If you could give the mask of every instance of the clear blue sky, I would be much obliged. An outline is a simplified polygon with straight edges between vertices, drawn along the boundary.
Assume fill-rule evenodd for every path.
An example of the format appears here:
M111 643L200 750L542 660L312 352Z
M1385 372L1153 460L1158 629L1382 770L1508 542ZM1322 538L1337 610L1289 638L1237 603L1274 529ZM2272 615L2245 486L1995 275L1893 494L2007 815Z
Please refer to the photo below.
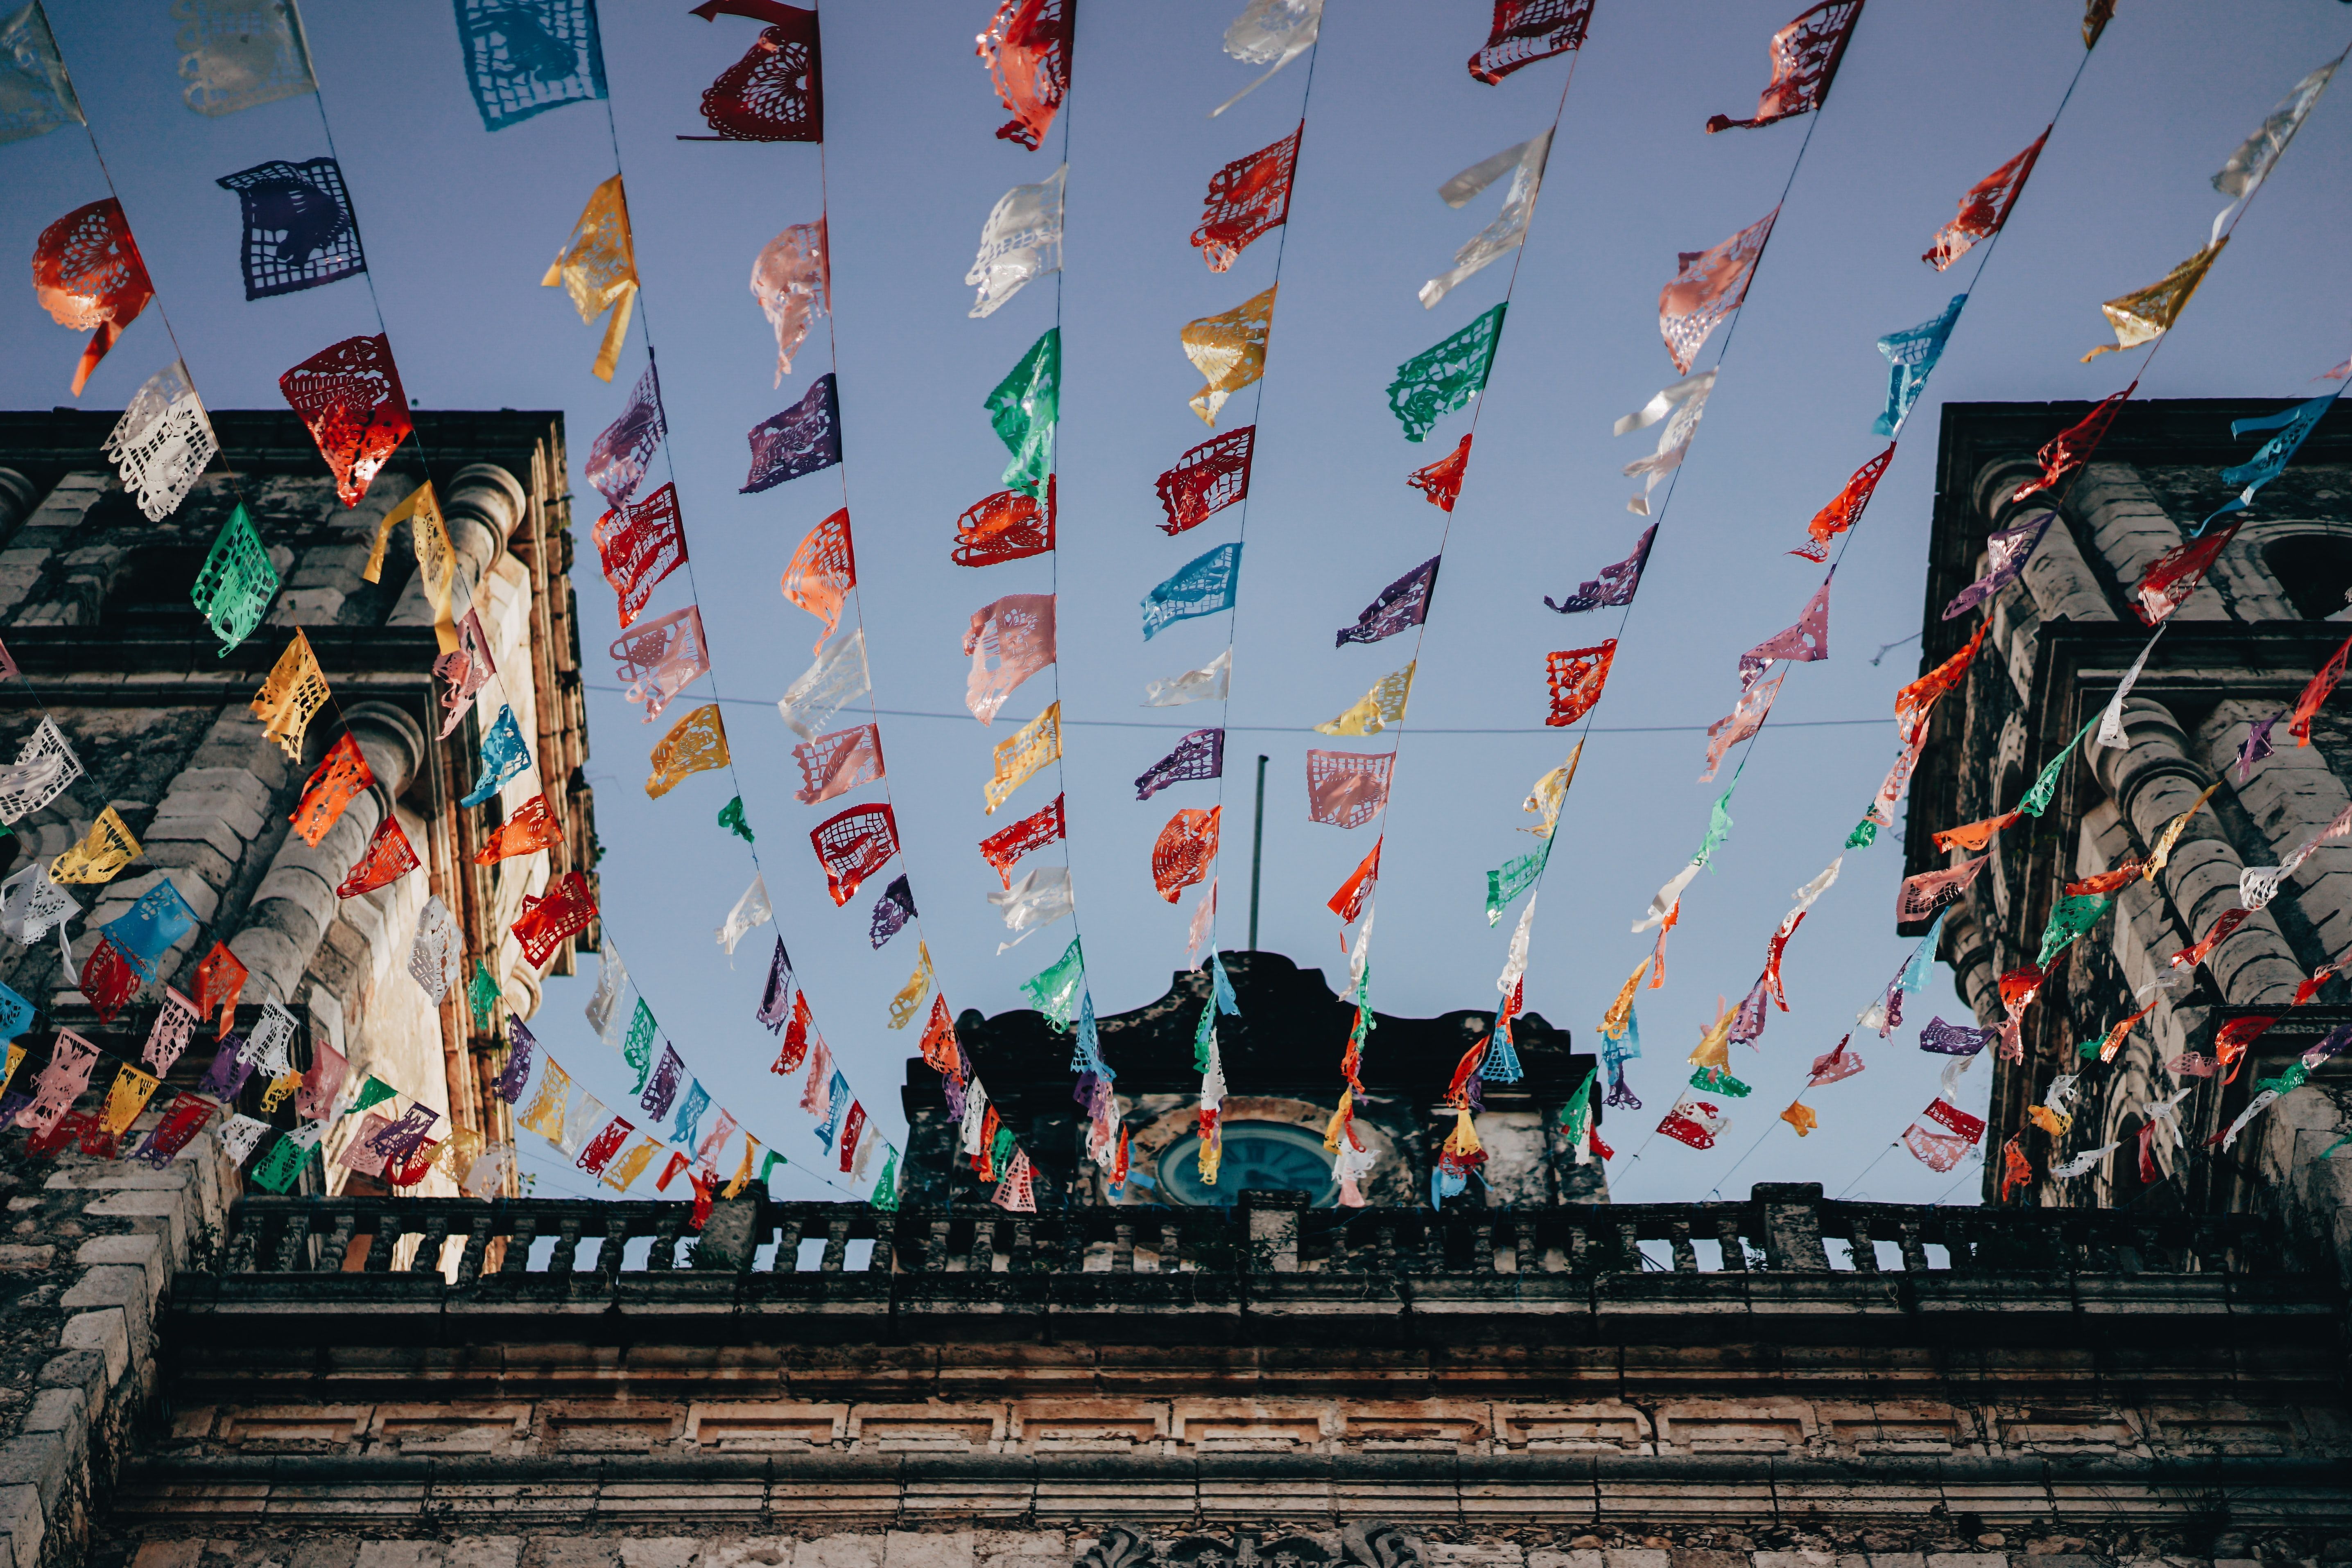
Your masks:
M770 236L816 217L829 177L840 377L867 631L878 704L955 719L885 718L887 761L907 855L944 989L957 1008L997 1011L1057 955L1066 923L1004 956L975 844L991 746L1051 696L1043 678L1017 693L993 731L960 716L971 610L1008 592L1045 591L1043 559L977 571L948 559L956 516L992 489L1004 456L979 404L1056 310L1052 280L966 319L980 224L1005 188L1050 172L1062 141L1033 154L992 137L1003 120L971 40L992 10L980 0L825 14L827 164L809 147L675 141L703 131L701 90L756 35L682 5L608 5L603 20L644 287L717 676L696 689L768 703L806 665L815 627L775 581L795 542L840 501L833 475L737 494L744 433L827 369L823 322L793 378L772 391L773 340L744 283ZM1644 995L1635 1084L1649 1109L1612 1117L1620 1197L1695 1198L1724 1178L1908 949L1891 931L1901 835L1857 854L1789 947L1793 1009L1733 1070L1758 1088L1711 1154L1663 1141L1630 1166L1719 994L1736 999L1753 979L1789 895L1836 852L1891 757L1893 691L1916 672L1916 632L1941 400L2095 398L2129 381L2137 357L2075 358L2106 336L2097 302L2154 280L2200 244L2221 201L2207 181L2294 80L2344 47L2352 9L2328 0L2125 0L1914 418L1909 436L1840 571L1831 613L1832 657L1791 677L1732 814L1738 825L1685 904L1667 989ZM1562 756L1542 727L1542 653L1606 635L1613 612L1562 622L1540 603L1623 556L1640 528L1618 470L1654 433L1612 440L1610 423L1672 379L1653 302L1679 250L1705 248L1771 209L1810 123L1703 133L1709 113L1748 114L1795 0L1602 0L1569 98L1449 549L1412 702L1417 726L1511 731L1406 736L1382 880L1376 1003L1387 1012L1491 1006L1509 925L1483 921L1484 873L1530 842L1517 803ZM1167 731L1074 726L1068 737L1069 845L1097 1007L1105 1013L1160 996L1182 958L1186 905L1151 893L1150 845L1171 810L1209 803L1211 785L1136 802L1129 781L1213 707L1145 710L1147 681L1215 654L1223 621L1139 637L1137 600L1169 571L1234 533L1231 513L1180 538L1160 534L1151 479L1202 436L1176 330L1269 280L1273 237L1212 275L1187 243L1209 175L1297 123L1305 61L1218 120L1203 117L1252 75L1218 48L1238 5L1086 1L1075 55L1061 435L1061 689L1071 721L1166 721ZM1704 726L1729 710L1738 653L1794 621L1819 570L1787 557L1807 518L1878 445L1875 338L1934 316L1968 270L1937 276L1916 259L1962 194L2046 122L2082 51L2068 0L1871 5L1788 203L1627 628L1601 726ZM1472 0L1333 0L1317 64L1260 430L1240 603L1231 724L1297 727L1330 717L1410 655L1407 639L1334 652L1332 630L1435 548L1442 518L1402 483L1452 444L1467 415L1400 440L1382 391L1396 367L1501 298L1507 262L1426 312L1413 298L1488 218L1500 191L1449 212L1434 187L1549 122L1565 59L1488 89L1460 62L1483 40L1488 7ZM576 461L618 409L644 353L640 332L610 387L590 376L598 333L538 280L613 155L603 105L552 111L495 136L473 110L446 6L320 0L307 10L326 106L411 398L422 408L561 408ZM236 205L217 177L328 151L308 98L207 120L180 98L173 24L162 6L53 0L52 18L192 372L214 408L278 407L277 375L336 339L377 329L365 285L247 304L236 267ZM742 846L713 825L730 790L709 775L646 800L645 753L655 733L616 695L592 695L607 926L673 1039L724 1103L797 1162L817 1153L752 1019L769 934L753 936L731 970L709 938L752 871ZM2308 396L2310 378L2345 356L2343 85L2318 107L2141 391L2158 396ZM1628 934L1652 891L1696 848L1718 789L1698 785L1698 733L1598 733L1587 747L1534 936L1527 1006L1588 1030L1646 940ZM825 810L793 801L792 737L759 706L726 711L767 877L821 1025L886 1132L898 1135L902 1054L884 1003L907 977L914 943L866 946L867 894L835 911L805 831ZM1306 820L1302 752L1321 738L1235 729L1228 745L1228 841L1246 848L1248 771L1270 756L1262 942L1338 977L1334 923L1323 901L1370 845ZM1931 1098L1940 1061L1913 1050L1916 1022L1960 1010L1943 971L1864 1074L1815 1092L1821 1129L1801 1144L1784 1126L1744 1161L1730 1191L1759 1179L1823 1180L1833 1194ZM1 150L0 252L27 257L40 226L105 195L88 142L72 130ZM64 402L78 343L19 285L0 309L14 407ZM580 1016L587 978L551 985L534 1028L570 1070L618 1105L625 1071ZM101 366L82 402L114 409L170 356L152 311ZM585 547L578 581L591 680L607 685L614 602ZM1895 1154L1861 1189L1882 1200L1933 1197L1952 1185ZM1223 945L1239 946L1246 856L1225 880Z

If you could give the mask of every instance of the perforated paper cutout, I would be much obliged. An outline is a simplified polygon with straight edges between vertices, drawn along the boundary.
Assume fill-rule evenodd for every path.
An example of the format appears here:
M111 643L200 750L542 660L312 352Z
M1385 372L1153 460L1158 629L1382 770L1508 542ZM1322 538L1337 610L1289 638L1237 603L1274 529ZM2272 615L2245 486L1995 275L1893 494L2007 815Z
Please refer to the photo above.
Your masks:
M838 628L846 597L856 586L854 542L848 510L842 507L825 517L800 542L781 580L783 598L822 621L824 629L812 650L817 653Z
M977 54L987 68L1002 104L1013 116L995 135L1034 152L1039 148L1070 88L1076 0L1000 0L995 16L978 37Z
M606 87L593 0L457 0L457 23L469 86L486 131L496 131L566 103L605 99Z
M1061 363L1059 327L1043 333L982 402L992 427L1012 455L999 480L1007 490L1034 497L1041 496L1054 460L1054 436L1057 423Z
M1822 0L1774 34L1769 43L1772 76L1760 96L1754 119L1738 120L1719 114L1710 118L1706 128L1711 133L1731 127L1759 127L1817 110L1825 99L1863 5L1863 0Z
M1225 272L1252 241L1286 223L1304 125L1303 121L1292 134L1259 151L1227 163L1212 177L1207 191L1202 219L1190 239L1212 272Z
M1349 829L1373 821L1385 809L1395 754L1365 754L1309 749L1307 754L1307 775L1311 821Z
M788 6L768 0L708 0L690 13L708 21L723 13L769 24L743 57L718 77L702 96L701 112L720 141L820 142L824 139L819 16L816 11Z
M1483 391L1490 374L1508 301L1491 308L1457 332L1399 366L1396 376L1386 390L1390 407L1401 423L1407 441L1423 442L1441 416L1465 407Z
M798 402L753 427L747 434L751 451L751 466L740 494L761 493L774 486L839 464L843 454L835 376L829 372L818 378Z
M161 521L175 513L220 448L204 406L189 382L184 363L177 361L142 385L106 439L104 453L114 462L126 490L136 494L142 514L151 521ZM5 52L0 52L0 69L5 69ZM38 17L37 7L25 14Z
M1231 394L1261 379L1277 289L1271 287L1231 310L1191 321L1180 329L1180 342L1188 359L1207 383L1190 401L1190 407L1211 427Z
M289 759L299 761L309 722L327 703L331 695L323 672L304 632L299 629L250 704L252 715L265 721L264 738L277 742Z
M1255 425L1236 428L1185 451L1173 467L1159 476L1156 486L1167 520L1160 525L1164 533L1173 536L1198 525L1221 509L1246 498L1254 452Z
M794 792L794 800L804 805L814 805L835 798L866 783L878 781L886 776L877 725L871 724L821 736L793 747L793 755L802 770L804 785Z
M46 226L37 239L32 271L37 300L58 324L75 331L91 333L72 378L72 393L80 395L91 372L127 327L153 298L153 289L120 203L111 197L77 209Z
M749 287L774 330L778 353L774 387L792 371L793 357L807 336L814 318L830 311L829 237L826 221L822 215L815 223L792 225L770 241L756 256Z
M1496 0L1491 29L1486 43L1470 57L1466 68L1473 79L1497 86L1505 77L1542 59L1581 47L1589 26L1595 0Z
M593 540L598 551L600 569L616 594L620 625L627 629L648 602L654 588L688 559L688 551L675 485L666 484L639 502L625 503L604 514L593 527Z
M191 590L191 600L223 645L215 652L222 656L242 643L258 626L279 586L279 579L241 500L216 537Z
M240 256L247 301L297 292L365 272L366 263L347 189L336 160L323 156L298 163L278 159L217 180L215 183L239 195L244 230Z
M811 841L820 865L825 873L827 893L837 907L847 903L866 879L898 853L894 811L887 803L856 807L832 817L811 831Z
M620 416L594 438L583 468L591 485L604 496L608 507L617 507L629 498L642 481L653 455L667 437L666 416L660 394L656 368L650 363L632 388L630 400Z
M968 316L978 319L992 315L1030 281L1060 271L1062 257L1064 193L1067 170L1066 163L1042 183L1013 186L1000 198L985 220L976 256L963 281L980 291Z
M1677 371L1687 376L1704 343L1721 321L1742 305L1756 264L1764 248L1779 214L1779 209L1702 253L1679 253L1677 277L1662 288L1659 308L1661 335Z
M302 421L335 477L338 495L346 507L356 507L386 460L413 432L409 408L386 337L353 336L327 349L287 371L279 379L281 392Z

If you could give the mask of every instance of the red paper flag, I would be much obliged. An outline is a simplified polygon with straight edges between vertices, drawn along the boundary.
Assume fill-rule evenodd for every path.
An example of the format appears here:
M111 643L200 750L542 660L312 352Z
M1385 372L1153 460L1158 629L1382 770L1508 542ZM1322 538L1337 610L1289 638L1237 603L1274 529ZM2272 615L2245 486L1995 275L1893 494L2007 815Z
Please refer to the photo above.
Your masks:
M81 356L72 382L72 393L80 395L92 371L154 295L142 260L119 202L110 198L77 209L47 225L37 238L32 274L37 301L61 327L94 333Z
M1548 727L1570 726L1585 716L1600 700L1613 660L1616 639L1611 639L1599 645L1581 649L1552 652L1547 655L1547 678L1550 692L1550 709L1544 721Z
M1353 924L1360 915L1365 903L1378 879L1383 835L1349 876L1328 902L1328 906L1346 924Z
M2311 745L2311 726L2314 718L2346 673L2347 654L2352 654L2352 639L2347 639L2303 691L2294 709L2288 731L2296 737L2299 747Z
M852 1167L856 1148L866 1121L866 1113L861 1103L853 1100L845 1118L839 1140L839 1172L848 1174Z
M620 626L627 629L645 607L655 586L688 558L675 485L667 483L641 501L626 502L603 515L594 525L593 538L598 552L601 570L617 595Z
M304 792L291 818L295 831L310 846L316 847L359 791L372 787L375 779L353 736L346 730L329 749L306 783Z
M360 857L337 889L338 897L349 899L387 885L421 865L394 814L386 814Z
M1937 1123L1972 1145L1980 1141L1985 1131L1986 1123L1938 1097L1921 1113L1927 1119Z
M1659 308L1661 336L1679 373L1687 375L1705 340L1726 316L1740 308L1754 268L1778 216L1777 207L1771 214L1708 249L1696 253L1679 253L1677 276L1662 288Z
M1993 837L2021 818L2022 812L2013 811L1937 832L1932 836L1938 851L1949 852L1957 849L1970 852L1982 851Z
M2222 550L2233 540L2242 522L2234 522L2226 528L2168 550L2149 565L2135 594L2134 612L2145 624L2154 626L2163 622L2191 596Z
M1066 836L1063 796L1058 794L1049 805L982 841L978 847L986 861L998 871L1004 887L1011 888L1011 868L1028 853Z
M1228 163L1211 178L1202 221L1191 237L1211 271L1223 272L1231 267L1244 248L1265 233L1286 223L1297 161L1304 127L1303 122L1291 135L1258 152Z
M2215 920L2203 937L2191 946L2173 954L2168 962L2169 967L2194 967L2204 963L2221 943L2237 931L2253 912L2242 906L2226 910Z
M1380 815L1387 802L1394 753L1370 754L1309 749L1306 755L1311 821L1350 829L1370 821Z
M992 20L978 38L977 55L987 66L1002 104L1013 116L995 135L1033 151L1038 150L1070 88L1075 0L1002 0Z
M572 871L551 883L541 896L523 898L520 914L509 927L533 967L542 967L564 940L584 930L595 917L598 908L583 875Z
M83 963L78 987L95 1010L101 1023L110 1025L137 994L142 983L140 974L110 937L102 935Z
M2033 1177L2032 1167L2021 1149L2019 1137L2013 1135L2003 1146L2004 1167L2000 1188L2000 1201L2007 1202L2015 1187L2030 1185Z
M2052 131L2048 127L2035 141L1980 182L1961 199L1957 217L1938 231L1923 260L1941 273L1979 242L1999 233L2023 188Z
M829 819L811 832L812 846L826 875L828 894L838 907L849 902L864 881L898 853L893 809L887 804L855 807Z
M2041 448L2036 455L2042 465L2040 476L2024 484L2011 495L2011 501L2021 501L2053 487L2084 465L2097 448L2123 404L2136 390L2137 382L2098 402L2082 420L2065 429Z
M846 730L833 732L794 747L793 755L803 774L804 786L794 791L794 800L806 806L824 802L863 784L882 779L885 771L877 725L871 724Z
M1423 490L1429 502L1449 514L1454 508L1463 482L1473 441L1473 435L1465 433L1452 454L1417 470L1407 477L1408 486Z
M602 1176L612 1159L634 1131L633 1124L615 1115L587 1145L576 1160L576 1167L592 1175Z
M486 866L508 859L561 846L563 831L552 815L548 800L543 793L528 801L491 832L486 843L472 856L474 863Z
M339 497L346 507L356 507L390 455L414 432L409 410L386 336L356 336L333 345L290 369L278 379L282 393L304 423L336 479Z
M966 567L982 567L1047 553L1055 549L1055 476L1048 475L1043 507L1035 497L1009 491L996 493L971 507L957 520L956 547L951 552L951 560Z
M1769 42L1772 78L1760 96L1755 118L1738 120L1721 114L1710 118L1706 128L1710 134L1732 127L1759 127L1817 110L1825 99L1863 5L1863 0L1823 0L1775 34Z
M1177 903L1181 888L1205 880L1208 866L1217 855L1221 806L1205 810L1180 809L1163 828L1155 843L1151 857L1152 883L1161 897L1171 904Z
M927 1064L944 1075L961 1076L961 1051L950 1014L943 994L935 994L932 1006L919 1046L920 1054Z
M708 123L719 134L715 138L679 139L819 142L823 141L823 96L818 14L765 0L707 0L690 13L709 22L724 14L769 24L744 57L720 75L703 94L701 108Z
M1159 476L1155 484L1168 520L1159 526L1171 537L1191 528L1225 507L1245 498L1248 490L1254 448L1255 425L1236 428L1185 451L1173 467Z
M794 990L790 1020L783 1036L779 1056L770 1070L773 1074L788 1076L797 1071L805 1061L810 1038L814 1027L814 1019L803 991Z
M821 651L827 637L837 628L847 593L856 588L856 579L849 513L845 507L826 517L803 538L782 579L782 597L820 619L825 624L812 651Z
M197 967L196 1011L203 1017L210 1017L218 1009L216 1039L226 1037L234 1023L236 1008L249 972L245 965L222 943L217 941Z
M1472 78L1489 85L1498 85L1506 76L1547 57L1580 48L1588 30L1595 0L1496 0L1489 39L1466 63Z
M2135 856L2112 871L2097 873L2080 881L2067 883L2064 891L2070 896L2112 894L2133 882L2143 878L2144 867Z
M1809 543L1788 553L1819 563L1828 560L1828 540L1853 528L1860 520L1877 486L1897 448L1892 442L1886 449L1856 470L1838 494L1811 518L1808 526Z

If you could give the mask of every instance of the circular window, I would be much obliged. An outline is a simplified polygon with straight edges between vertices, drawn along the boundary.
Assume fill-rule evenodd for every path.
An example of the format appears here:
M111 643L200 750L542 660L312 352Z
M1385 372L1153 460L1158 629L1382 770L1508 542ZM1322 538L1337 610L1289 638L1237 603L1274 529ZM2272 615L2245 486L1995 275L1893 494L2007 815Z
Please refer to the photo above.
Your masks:
M1328 1207L1337 1203L1337 1187L1331 1176L1331 1157L1318 1136L1307 1130L1276 1123L1242 1122L1223 1126L1218 1181L1213 1186L1201 1181L1198 1167L1200 1139L1196 1131L1181 1136L1160 1155L1157 1166L1160 1190L1170 1203L1198 1207L1230 1207L1244 1189L1297 1190L1313 1194L1312 1207Z

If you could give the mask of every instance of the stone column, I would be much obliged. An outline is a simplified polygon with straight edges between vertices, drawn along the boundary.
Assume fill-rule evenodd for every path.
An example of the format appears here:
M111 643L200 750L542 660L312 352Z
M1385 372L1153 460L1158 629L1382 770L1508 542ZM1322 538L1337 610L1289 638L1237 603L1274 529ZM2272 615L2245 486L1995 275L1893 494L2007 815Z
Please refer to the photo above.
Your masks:
M415 778L425 754L424 732L404 714L389 705L363 701L344 711L344 717L375 778L375 785L357 797L315 848L289 832L257 888L243 926L228 945L251 973L246 999L289 1003L325 932L344 911L335 891L399 796Z
M2125 748L2091 747L2092 771L2131 824L2143 846L2152 845L2170 821L2191 808L2212 778L2192 753L2188 738L2169 710L2153 701L2134 697L2124 706ZM2209 810L2191 819L2172 851L2160 882L2182 926L2181 946L2195 942L2225 911L2239 906L2238 883L2244 863ZM2226 1002L2243 1004L2287 999L2301 978L2301 967L2267 912L2256 914L2210 956L2207 967ZM2136 915L2127 890L2123 912Z

